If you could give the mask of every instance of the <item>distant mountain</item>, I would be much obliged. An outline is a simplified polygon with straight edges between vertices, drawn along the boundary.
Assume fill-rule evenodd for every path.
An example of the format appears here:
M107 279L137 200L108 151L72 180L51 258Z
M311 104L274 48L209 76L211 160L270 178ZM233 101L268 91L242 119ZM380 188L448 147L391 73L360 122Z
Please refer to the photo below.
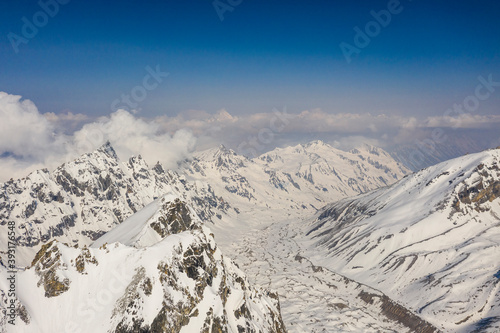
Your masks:
M409 172L403 165L398 163L387 153L381 149L365 145L347 152L336 149L321 141L315 141L308 144L276 149L253 159L246 158L223 146L196 154L193 160L187 161L181 165L181 170L191 182L204 181L212 185L215 192L224 196L232 206L242 209L255 206L309 213L315 211L331 201L365 192L372 189L391 184Z
M412 145L397 145L387 149L393 158L413 171L417 171L424 168L455 158L471 153L479 152L488 149L496 147L500 144L500 140L497 129L481 129L462 131L455 133L453 128L447 130L443 130L443 135L437 139L430 133L425 137L420 140L416 140ZM496 141L490 138L498 138Z
M239 269L228 259L224 257L215 243L213 236L188 206L175 195L168 194L156 200L105 235L90 247L73 248L54 240L43 245L27 270L17 273L16 307L18 315L13 327L4 320L0 321L0 331L5 332L8 324L11 332L232 332L286 332L282 319L277 295L266 291L253 288ZM7 269L0 267L0 286L3 300L7 298L4 291L8 290ZM3 313L7 310L4 302L0 302L0 307Z
M498 260L500 252L500 149L493 149L447 161L408 176L390 187L383 188L352 198L343 199L324 208L305 228L305 236L298 236L296 240L307 249L303 252L317 265L321 265L361 283L365 283L382 291L446 332L500 332L500 265Z

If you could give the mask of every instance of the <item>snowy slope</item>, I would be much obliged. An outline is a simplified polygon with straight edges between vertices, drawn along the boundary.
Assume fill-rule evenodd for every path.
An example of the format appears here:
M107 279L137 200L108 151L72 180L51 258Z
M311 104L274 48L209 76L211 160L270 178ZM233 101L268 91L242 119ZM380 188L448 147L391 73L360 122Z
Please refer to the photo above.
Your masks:
M395 300L404 304L427 320L445 331L454 332L500 332L500 265L498 260L500 253L500 149L468 155L445 162L408 176L392 186L384 188L356 197L342 200L328 206L318 214L317 218L302 228L307 236L299 236L296 240L302 244L306 253L316 265L322 265L352 279L379 289Z
M225 258L216 245L210 232L201 222L191 209L174 194L167 194L128 219L121 225L104 236L104 242L98 240L92 247L72 248L53 240L43 246L28 269L17 274L18 284L17 296L21 315L17 317L15 326L2 324L3 331L8 327L10 332L207 332L285 332L280 313L277 295L253 288L242 273L230 260ZM2 267L0 271L0 290L6 290L6 270Z

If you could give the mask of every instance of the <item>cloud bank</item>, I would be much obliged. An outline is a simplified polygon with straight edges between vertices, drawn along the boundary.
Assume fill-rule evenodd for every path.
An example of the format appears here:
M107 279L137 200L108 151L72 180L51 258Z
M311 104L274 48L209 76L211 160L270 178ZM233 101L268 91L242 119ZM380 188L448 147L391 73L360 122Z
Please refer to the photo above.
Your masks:
M162 116L151 119L141 118L134 112L119 110L105 117L92 119L85 115L68 112L60 114L50 113L41 114L33 102L0 91L0 181L26 176L28 172L45 167L50 169L83 153L94 150L109 140L122 160L140 154L150 164L161 162L167 168L175 168L178 161L187 158L193 150L202 150L223 144L246 156L253 157L277 147L321 139L340 149L349 149L364 142L390 150L396 146L417 147L436 143L444 145L460 144L456 138L462 136L474 141L476 137L483 142L477 145L467 144L467 150L484 148L500 144L500 115L462 114L458 117L438 116L424 118L399 116L395 115L362 113L329 113L319 109L306 110L298 113L289 113L285 108L244 115L232 115L224 109L212 114L202 110L189 110L172 117Z
M180 129L170 133L165 132L154 120L143 120L124 110L119 110L113 113L108 117L104 117L91 121L85 115L68 113L64 114L40 113L34 103L29 100L22 100L21 96L11 95L0 91L0 181L6 181L11 178L18 178L26 176L29 172L42 168L52 169L65 162L75 158L84 153L94 150L109 140L123 161L134 155L141 155L149 164L160 162L168 168L174 168L179 160L186 158L195 147L195 137L187 130ZM84 121L89 121L78 130L71 132L71 128Z
M203 111L189 111L173 117L160 117L156 120L159 125L167 131L174 131L183 128L189 128L198 137L204 138L198 148L204 148L218 143L222 143L246 155L253 156L278 146L318 139L322 139L341 149L349 149L361 143L369 143L386 149L398 145L411 145L417 141L432 137L434 132L438 131L443 138L452 137L467 132L470 136L470 130L481 130L493 132L500 127L500 116L496 115L483 116L479 115L463 114L459 117L437 116L418 119L418 117L381 114L375 115L368 113L329 113L319 109L307 110L297 113L290 113L284 108L280 110L275 109L267 113L257 113L239 116L230 115L226 110L221 110L213 115Z

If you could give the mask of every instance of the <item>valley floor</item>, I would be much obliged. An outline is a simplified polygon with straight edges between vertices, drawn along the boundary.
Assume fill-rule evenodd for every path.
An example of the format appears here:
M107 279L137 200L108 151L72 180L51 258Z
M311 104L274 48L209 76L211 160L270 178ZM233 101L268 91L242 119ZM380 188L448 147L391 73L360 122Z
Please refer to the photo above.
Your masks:
M293 239L301 222L300 218L289 220L279 216L280 212L266 216L265 220L256 221L256 217L264 215L254 211L239 217L239 221L251 222L244 225L237 223L217 224L211 226L217 242L225 254L233 259L247 275L249 279L254 285L277 291L279 294L283 319L289 333L321 332L408 332L408 328L389 319L381 313L380 304L369 305L359 297L361 291L377 293L377 291L318 266L314 266L307 258L302 257L300 247Z

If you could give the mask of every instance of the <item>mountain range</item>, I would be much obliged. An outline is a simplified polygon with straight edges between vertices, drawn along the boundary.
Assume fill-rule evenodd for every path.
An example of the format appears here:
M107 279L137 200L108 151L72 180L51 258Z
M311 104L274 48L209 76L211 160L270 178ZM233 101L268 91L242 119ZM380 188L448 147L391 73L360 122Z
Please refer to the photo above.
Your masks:
M52 171L38 170L25 178L0 184L0 242L2 311L8 311L8 227L15 224L17 277L16 326L0 321L0 327L18 332L90 331L97 332L396 332L478 331L494 332L499 326L497 265L499 212L499 150L492 150L455 159L412 173L382 149L366 145L347 151L338 150L321 141L291 147L279 148L253 159L246 158L223 146L194 154L192 158L179 162L176 170L166 170L158 163L151 167L139 156L120 161L110 143ZM47 321L45 311L58 314Z

